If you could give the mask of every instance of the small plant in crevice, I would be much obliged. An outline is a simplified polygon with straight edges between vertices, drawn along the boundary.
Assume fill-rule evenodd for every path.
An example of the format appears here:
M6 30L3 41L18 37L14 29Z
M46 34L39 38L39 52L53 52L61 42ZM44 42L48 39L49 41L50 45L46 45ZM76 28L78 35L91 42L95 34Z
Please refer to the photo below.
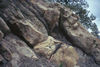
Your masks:
M59 67L63 67L63 62L61 62L59 66Z

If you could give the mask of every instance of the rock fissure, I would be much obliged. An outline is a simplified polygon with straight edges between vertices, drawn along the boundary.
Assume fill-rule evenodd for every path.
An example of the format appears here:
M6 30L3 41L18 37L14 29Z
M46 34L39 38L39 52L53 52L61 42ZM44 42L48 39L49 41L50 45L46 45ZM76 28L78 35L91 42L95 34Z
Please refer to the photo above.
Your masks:
M0 66L5 67L27 67L25 66L32 67L59 67L59 66L62 62L64 67L98 67L100 66L96 64L100 64L100 48L99 43L100 45L100 40L95 37L87 31L86 30L79 22L76 14L74 16L72 11L67 7L60 5L62 4L54 3L49 3L43 0L7 0L9 2L8 6L4 5L7 7L0 7L0 31ZM5 0L5 1L2 2L6 2L6 0ZM1 2L0 5L2 5ZM93 42L94 40L95 42L95 43ZM5 51L5 52L3 51L4 49ZM91 55L92 57L92 58L90 57ZM95 59L95 63L94 61Z

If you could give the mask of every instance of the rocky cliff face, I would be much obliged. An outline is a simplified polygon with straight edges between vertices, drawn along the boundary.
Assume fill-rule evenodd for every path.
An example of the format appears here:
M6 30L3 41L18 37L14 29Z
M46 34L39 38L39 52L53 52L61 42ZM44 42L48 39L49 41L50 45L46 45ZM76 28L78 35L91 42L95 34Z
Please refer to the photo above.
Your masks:
M0 67L100 67L100 40L95 37L91 34L79 23L78 18L79 20L78 16L73 13L73 11L68 8L63 6L58 3L51 3L47 2L44 0L0 0Z

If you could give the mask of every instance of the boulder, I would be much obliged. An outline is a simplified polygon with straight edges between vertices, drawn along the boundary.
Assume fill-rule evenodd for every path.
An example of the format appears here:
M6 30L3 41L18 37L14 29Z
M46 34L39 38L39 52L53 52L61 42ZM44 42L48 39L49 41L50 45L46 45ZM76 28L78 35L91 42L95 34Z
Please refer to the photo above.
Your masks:
M63 64L64 67L72 67L76 66L76 65L78 61L78 55L74 48L71 46L66 45L68 44L63 43L60 41L56 40L50 36L49 36L47 40L38 44L34 47L35 52L39 54L40 56L44 56L44 57L48 58L48 60L56 62L58 65Z
M10 31L9 27L8 26L4 20L0 17L0 29L4 34L8 34Z
M9 66L7 67L22 67L20 66L24 64L22 63L26 61L23 60L26 60L30 62L34 59L34 60L38 60L38 58L34 52L34 51L29 48L26 43L21 40L16 36L12 34L10 34L4 38L0 43L2 47L2 50L0 51L5 51L1 53L6 60L9 61L7 65Z
M67 67L100 67L100 66L96 64L97 63L100 64L100 40L95 37L91 34L81 25L79 21L79 17L71 10L69 8L62 5L58 3L51 3L44 0L4 0L6 3L9 2L8 6L4 7L5 8L0 8L0 17L3 17L1 18L0 19L0 67L62 67L60 66ZM94 59L96 62L95 64ZM53 38L54 36L55 38L55 39ZM1 5L1 1L0 3ZM91 56L91 60L90 58Z
M14 31L15 29L16 34L20 36L25 39L28 43L30 43L31 46L34 46L38 43L46 40L47 39L47 35L45 35L39 31L33 26L32 25L28 20L24 20L26 21L20 21L16 23L12 24L14 25L11 25L15 27ZM23 22L24 22L24 23L23 24Z
M60 13L57 9L49 8L46 10L45 9L44 16L45 20L48 22L49 26L49 27L51 30L52 31L56 25L58 25L60 14Z
M95 61L100 64L100 59L98 59L100 56L100 47L99 49L100 45L100 40L95 37L86 30L79 22L79 20L76 20L74 17L76 17L78 19L76 14L76 16L73 16L73 14L70 15L70 17L65 17L65 14L63 14L67 11L65 10L63 10L61 17L60 27L63 29L63 33L65 34L67 40L68 40L74 45L78 47L88 54L94 57Z

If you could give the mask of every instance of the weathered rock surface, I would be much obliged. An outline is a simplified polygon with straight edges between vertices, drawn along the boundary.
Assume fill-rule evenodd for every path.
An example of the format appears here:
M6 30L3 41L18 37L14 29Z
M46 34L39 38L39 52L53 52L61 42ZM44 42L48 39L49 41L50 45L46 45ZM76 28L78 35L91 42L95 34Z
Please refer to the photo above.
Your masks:
M100 45L100 40L95 37L86 30L78 21L78 20L76 22L75 18L72 18L75 16L71 15L70 17L65 17L65 15L62 11L62 15L61 22L60 23L64 33L65 34L67 39L74 45L80 48L85 52L90 55L92 55L97 63L100 63L100 60L97 58L100 58L100 47L99 49ZM66 12L66 10L62 10L65 12ZM75 17L78 19L77 16ZM62 19L65 18L65 20Z
M37 44L34 48L35 52L39 53L39 54L44 56L50 60L53 61L55 61L58 65L62 63L63 65L64 63L64 67L72 67L76 66L78 59L78 55L75 50L72 46L69 46L64 43L60 43L62 42L56 40L53 38L49 36L47 40L41 43Z
M0 41L1 41L4 35L1 30L0 32Z
M4 20L0 17L0 29L4 34L8 34L10 31L9 27L7 25Z
M19 34L16 34L22 37L33 46L40 42L41 42L47 39L47 36L38 31L35 27L34 29L34 26L31 25L29 21L20 21L17 23L13 23L15 24L11 25L17 27L16 32L17 33ZM24 22L24 23L23 24L23 22ZM30 33L29 34L29 32L30 32Z
M31 59L31 60L34 59L38 59L34 52L25 44L27 43L25 43L17 37L11 34L7 36L0 42L2 43L0 43L3 48L9 52L7 53L2 53L6 55L4 55L7 61L8 60L10 63L11 65L12 63L12 67L20 67L20 65L16 65L20 62L21 62L21 57L27 57Z
M0 67L57 67L61 66L66 67L100 67L100 65L96 65L99 64L100 64L100 40L95 37L91 34L79 23L78 19L79 19L77 15L73 14L73 11L66 7L65 7L58 3L48 3L47 1L43 0L4 0L0 1L0 45ZM95 63L94 61L95 59Z

